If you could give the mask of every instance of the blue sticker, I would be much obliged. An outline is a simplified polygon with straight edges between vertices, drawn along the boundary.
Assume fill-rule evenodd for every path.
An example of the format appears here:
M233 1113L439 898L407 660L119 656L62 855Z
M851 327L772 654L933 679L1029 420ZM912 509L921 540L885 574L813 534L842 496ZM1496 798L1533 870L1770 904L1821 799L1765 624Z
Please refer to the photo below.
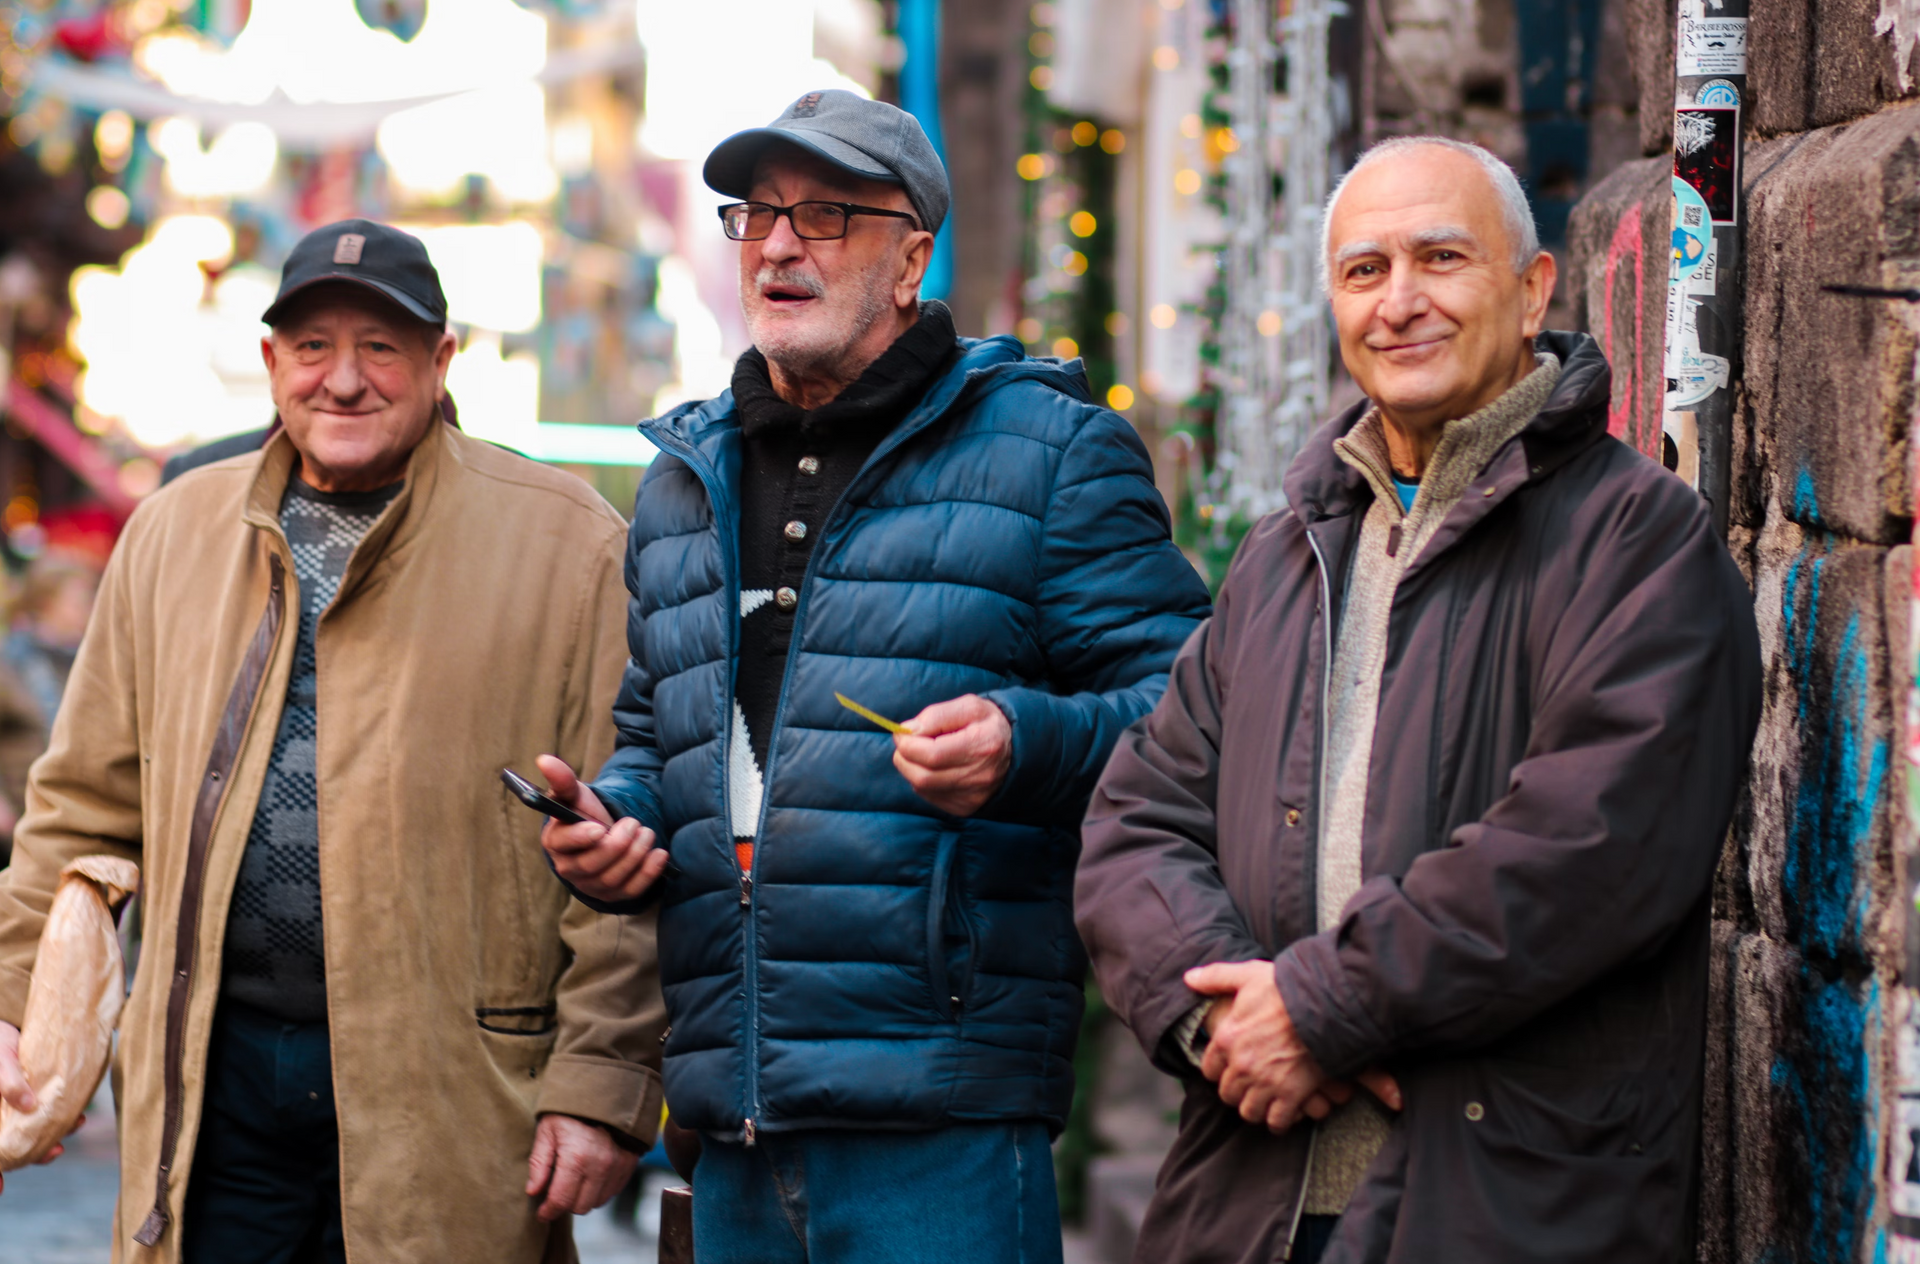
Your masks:
M1724 107L1740 105L1740 93L1733 83L1725 79L1713 79L1702 86L1696 93L1695 103L1700 106Z
M1671 180L1673 193L1672 248L1676 279L1684 279L1692 274L1707 257L1712 238L1712 223L1707 205L1700 193L1684 180L1676 176Z

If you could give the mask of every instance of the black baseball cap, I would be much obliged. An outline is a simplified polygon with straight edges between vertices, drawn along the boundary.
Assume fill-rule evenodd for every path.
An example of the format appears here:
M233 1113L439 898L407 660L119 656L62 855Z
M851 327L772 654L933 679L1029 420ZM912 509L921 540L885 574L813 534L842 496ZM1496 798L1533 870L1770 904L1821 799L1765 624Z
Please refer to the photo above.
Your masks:
M314 285L329 282L349 282L372 289L424 323L443 328L447 321L447 304L438 276L421 239L395 228L365 219L346 219L312 231L296 245L286 261L277 298L262 316L263 323L274 326L296 294Z
M750 195L755 165L770 145L796 144L855 176L901 184L925 231L937 233L949 209L951 195L947 171L916 117L896 107L839 88L805 93L768 126L739 132L721 142L705 160L703 180L718 193L744 199Z

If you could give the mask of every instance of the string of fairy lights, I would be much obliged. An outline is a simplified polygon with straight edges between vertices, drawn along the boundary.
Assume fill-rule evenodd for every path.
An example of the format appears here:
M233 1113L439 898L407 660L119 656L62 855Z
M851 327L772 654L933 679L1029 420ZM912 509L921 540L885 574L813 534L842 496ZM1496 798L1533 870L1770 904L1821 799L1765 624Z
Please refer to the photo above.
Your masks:
M1119 162L1129 140L1123 131L1054 109L1046 94L1053 81L1056 9L1044 0L1029 9L1028 70L1024 99L1027 139L1015 168L1024 184L1026 239L1023 262L1022 316L1015 331L1033 353L1083 360L1093 395L1121 413L1134 406L1135 389L1118 379L1113 340L1126 334L1128 316L1117 308L1114 276L1116 188Z

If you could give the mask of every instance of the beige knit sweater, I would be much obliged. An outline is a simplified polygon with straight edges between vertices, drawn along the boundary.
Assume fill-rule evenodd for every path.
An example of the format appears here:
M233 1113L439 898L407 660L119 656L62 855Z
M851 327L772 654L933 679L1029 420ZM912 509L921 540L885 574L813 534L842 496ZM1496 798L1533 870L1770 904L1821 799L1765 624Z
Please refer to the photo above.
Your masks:
M1319 841L1317 905L1320 931L1333 929L1362 881L1362 840L1369 768L1392 602L1399 580L1451 509L1500 448L1541 411L1558 380L1561 364L1554 355L1538 352L1538 367L1494 402L1467 417L1447 423L1429 461L1411 510L1405 512L1393 483L1384 425L1375 408L1333 444L1338 455L1367 479L1376 495L1362 528L1335 643L1327 711L1328 732L1320 800L1325 807ZM1370 1095L1362 1093L1319 1125L1304 1206L1306 1214L1340 1215L1387 1136L1388 1115ZM1389 554L1389 540L1398 526L1398 547Z

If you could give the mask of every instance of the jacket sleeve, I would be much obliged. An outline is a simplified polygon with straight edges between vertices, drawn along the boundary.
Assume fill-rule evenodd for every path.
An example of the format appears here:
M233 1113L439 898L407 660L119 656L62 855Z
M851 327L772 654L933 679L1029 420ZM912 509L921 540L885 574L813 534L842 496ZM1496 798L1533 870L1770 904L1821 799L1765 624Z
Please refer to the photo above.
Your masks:
M610 917L568 900L559 930L572 958L559 980L556 996L558 1035L540 1085L537 1110L598 1120L649 1144L658 1126L662 1093L659 1071L666 1018L659 980L654 916ZM626 666L623 592L612 576L621 540L615 533L584 597L560 750L576 767L591 767L610 753L615 737L608 706Z
M1624 497L1611 507L1533 672L1533 726L1527 754L1511 771L1508 791L1479 820L1457 829L1442 848L1419 857L1402 878L1379 875L1365 882L1333 929L1293 943L1276 961L1276 983L1305 1042L1329 1074L1346 1075L1400 1055L1468 1052L1493 1041L1620 966L1657 951L1707 892L1757 724L1759 701L1758 643L1750 595L1695 499L1675 491Z
M1093 796L1083 829L1083 847L1075 882L1075 918L1103 996L1157 1064L1174 1075L1193 1075L1193 1064L1171 1037L1175 1028L1202 999L1183 984L1185 970L1211 962L1258 959L1267 955L1235 907L1218 866L1216 804L1222 700L1217 663L1222 661L1234 577L1229 576L1216 614L1191 636L1173 664L1165 693L1151 714L1122 734Z
M665 832L659 790L663 763L656 743L653 710L653 679L649 669L644 638L644 616L639 599L639 557L646 541L643 532L644 517L637 504L633 524L629 529L623 564L626 654L612 711L615 747L590 785L614 819L634 818L661 837ZM637 913L651 906L658 897L659 884L634 901L606 902L585 895L565 883L580 903L602 913ZM609 583L606 588L617 596L621 590ZM647 495L644 481L639 498Z
M103 580L86 635L76 658L52 731L48 751L31 767L24 814L16 831L11 866L0 872L0 1020L18 1026L22 1021L40 938L64 865L84 855L109 854L142 863L143 812L131 586L128 538L114 553ZM138 516L126 534L138 534Z
M1043 530L1037 633L1048 671L1044 682L985 694L1007 715L1013 730L1012 760L1007 779L979 815L991 819L1004 814L1032 823L1076 824L1121 731L1152 709L1166 686L1166 673L1183 640L1209 612L1209 595L1194 568L1172 543L1165 505L1153 483L1148 455L1130 424L1101 409L1075 435L1061 459Z

